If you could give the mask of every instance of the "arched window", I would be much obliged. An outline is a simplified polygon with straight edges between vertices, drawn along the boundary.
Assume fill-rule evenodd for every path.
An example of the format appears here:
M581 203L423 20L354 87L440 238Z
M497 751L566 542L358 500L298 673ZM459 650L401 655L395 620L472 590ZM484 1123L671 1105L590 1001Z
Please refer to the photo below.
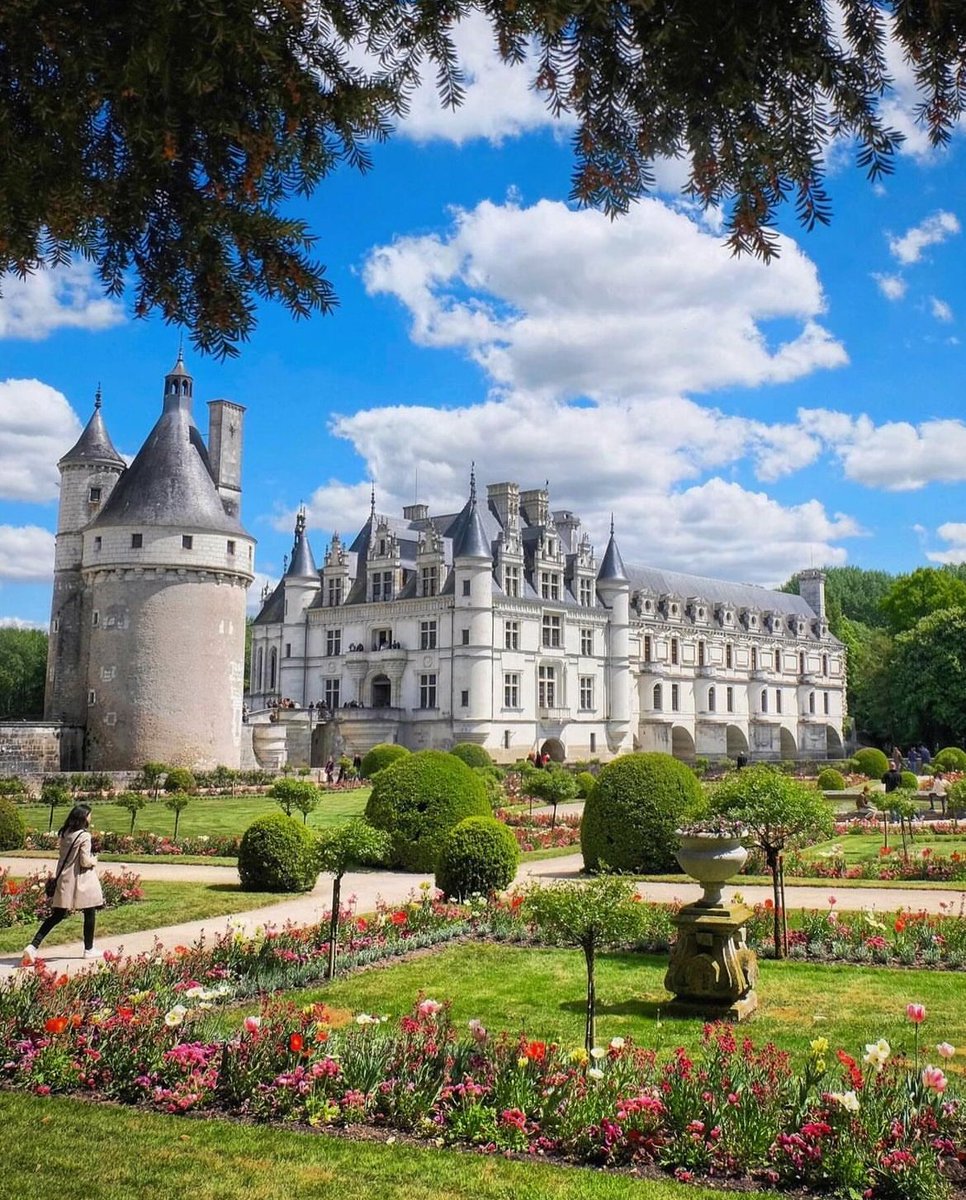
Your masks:
M263 682L263 647L259 646L256 651L255 668L253 673L254 677L253 682L255 691L261 691Z
M710 687L708 690L708 712L715 712L716 708L716 692L714 687Z
M653 690L653 709L656 711L661 711L663 706L662 695L662 684L655 684Z
M809 711L810 715L814 715L816 711L816 702L815 695L814 691L809 693Z
M274 646L271 650L269 660L269 680L268 691L275 691L277 686L277 650Z
M824 676L828 676L829 672L829 656L826 654L822 656L822 672Z
M762 689L760 696L760 711L765 715L768 711L768 698L767 689Z

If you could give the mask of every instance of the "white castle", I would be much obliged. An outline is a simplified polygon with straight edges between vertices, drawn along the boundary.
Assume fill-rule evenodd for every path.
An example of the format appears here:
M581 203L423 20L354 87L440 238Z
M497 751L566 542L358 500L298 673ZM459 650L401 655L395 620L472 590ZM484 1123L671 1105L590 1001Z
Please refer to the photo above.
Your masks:
M522 490L513 482L491 484L482 503L471 472L469 496L460 513L431 515L426 504L409 504L400 519L377 514L374 493L368 521L347 548L335 533L318 570L300 511L290 563L254 620L248 701L251 720L289 727L278 758L318 763L331 753L362 753L378 742L395 741L412 749L443 748L466 741L483 745L498 762L512 762L533 751L557 760L604 759L635 749L665 751L680 758L819 759L843 756L845 648L828 630L822 571L802 571L799 595L645 567L625 567L613 529L600 562L578 518L569 510L552 511L547 489Z
M132 769L150 760L196 767L238 766L241 760L246 593L253 578L253 542L240 523L243 408L222 399L210 402L207 448L192 418L193 382L180 356L165 380L162 414L130 467L117 452L104 425L99 394L92 415L78 442L59 462L61 482L44 718L61 727L63 764L67 732L83 731L80 761L91 769Z

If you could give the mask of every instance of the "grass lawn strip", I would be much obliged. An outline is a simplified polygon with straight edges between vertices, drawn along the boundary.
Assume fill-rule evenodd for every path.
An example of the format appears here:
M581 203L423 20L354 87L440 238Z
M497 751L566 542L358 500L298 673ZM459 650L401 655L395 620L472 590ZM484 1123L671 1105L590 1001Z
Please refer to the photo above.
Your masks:
M142 901L100 911L97 921L97 938L110 937L238 913L291 899L290 895L242 891L236 883L215 884L143 880L142 887L146 898ZM32 921L0 930L0 954L20 951L35 931L37 923ZM77 914L55 927L44 943L44 948L78 940L81 935L81 916Z
M530 1161L508 1160L452 1150L363 1141L211 1119L191 1120L71 1099L0 1093L0 1118L4 1131L3 1169L0 1173L0 1200L130 1200L151 1195L168 1200L351 1200L368 1196L382 1200L733 1200L735 1192ZM775 1200L776 1193L757 1191L766 1200Z

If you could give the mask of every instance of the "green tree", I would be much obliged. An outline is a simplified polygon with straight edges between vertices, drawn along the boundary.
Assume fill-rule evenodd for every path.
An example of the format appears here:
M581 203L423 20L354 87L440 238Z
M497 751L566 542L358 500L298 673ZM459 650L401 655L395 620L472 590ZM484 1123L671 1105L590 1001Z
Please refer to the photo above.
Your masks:
M459 104L463 84L451 36L456 21L474 11L486 15L502 59L532 63L532 83L554 114L570 114L576 122L573 196L616 214L654 186L653 161L678 156L690 166L686 189L701 205L724 207L730 248L768 258L776 253L775 213L789 199L806 228L830 218L824 175L830 141L853 141L857 163L872 179L888 171L901 139L881 110L889 80L883 46L889 35L916 75L923 123L934 145L947 142L966 104L959 82L966 16L954 0L925 4L841 0L834 12L822 1L654 0L647 4L589 3L583 0L325 0L256 6L241 0L205 5L182 0L106 5L90 0L59 6L40 0L8 0L0 9L0 207L3 217L0 270L22 274L75 257L92 259L105 288L117 294L132 279L136 314L158 309L166 320L189 325L199 348L230 354L254 326L256 297L280 300L296 317L330 309L335 299L304 223L282 211L288 198L307 195L340 163L368 168L365 141L385 138L423 72L435 78L442 104Z
M339 933L342 878L348 871L385 862L390 850L391 840L388 834L375 828L362 818L350 821L338 828L320 835L318 851L319 870L333 876L329 937L329 946L327 978L334 979Z
M44 782L41 793L41 802L49 808L48 825L48 832L52 830L54 814L56 807L68 804L71 800L71 790L58 782Z
M847 688L847 706L857 729L880 743L891 744L895 739L896 720L895 711L895 685L892 662L894 650L894 638L885 628L874 628L846 617L842 621L838 635L846 646L848 653Z
M133 834L138 813L148 804L147 798L139 793L126 791L119 794L113 803L129 812L130 816L130 824L129 833Z
M43 716L48 640L46 632L32 629L0 628L0 717L35 718ZM2 196L0 196L0 209L2 209Z
M897 578L883 600L882 607L892 633L897 634L910 630L923 618L937 611L966 606L966 581L949 570L924 567Z
M580 948L584 953L587 981L585 1016L585 1048L589 1052L596 1043L596 957L603 948L625 944L632 940L640 922L640 906L635 900L635 884L617 876L603 875L587 883L560 883L547 887L535 887L527 892L524 910L544 934L565 944Z
M824 567L827 617L831 631L838 637L842 637L842 620L856 621L873 628L885 626L885 618L881 606L882 601L895 581L895 577L884 571L865 569L853 566L839 567ZM799 577L796 573L779 589L794 594L799 594Z
M146 762L142 766L140 774L144 788L152 793L152 797L156 800L163 780L168 769L165 764L158 762Z
M553 766L548 770L543 769L529 772L528 787L529 793L552 806L551 830L555 827L555 822L558 804L574 800L579 790L575 777L565 767Z
M902 744L921 741L931 745L961 745L966 739L966 609L956 608L934 613L920 620L914 628L897 636L892 664L892 684L896 717L897 740Z
M782 958L787 954L787 929L785 909L783 857L786 848L807 837L831 836L834 830L833 812L821 793L803 785L771 765L759 763L733 773L716 786L710 799L713 811L726 815L744 828L762 851L772 877L774 908L773 930L776 956Z
M303 814L303 823L307 823L307 816L318 804L320 800L319 788L311 782L289 777L281 777L274 782L269 793L287 815L291 816L294 808Z
M181 814L190 802L190 796L184 792L175 792L165 797L164 806L174 813L174 820L173 839L176 840L178 836L178 831Z

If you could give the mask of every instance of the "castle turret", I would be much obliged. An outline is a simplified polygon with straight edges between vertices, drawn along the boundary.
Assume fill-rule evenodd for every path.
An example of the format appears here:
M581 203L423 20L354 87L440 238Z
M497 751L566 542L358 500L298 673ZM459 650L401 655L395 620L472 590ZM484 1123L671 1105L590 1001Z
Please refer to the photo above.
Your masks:
M450 531L453 543L454 630L453 637L453 721L461 739L483 741L486 734L486 723L491 720L493 700L493 598L492 549L478 505L476 489L475 472L471 470L469 499Z
M597 591L602 601L612 612L609 623L606 672L608 700L607 723L607 735L611 750L617 753L627 737L630 726L630 668L629 610L630 592L629 580L615 537L612 515L609 539L597 578Z
M145 443L83 535L83 575L90 594L90 641L87 682L88 763L92 768L127 769L151 760L199 767L238 766L240 752L246 591L253 578L253 540L222 502L206 446L192 418L193 381L180 357L165 379L163 411Z
M45 718L83 726L87 719L87 651L91 617L89 599L82 572L83 530L98 513L111 494L126 465L114 447L103 420L101 392L98 387L91 418L75 445L60 459L58 466L61 476L45 701Z
M810 568L799 572L799 593L815 614L820 621L825 621L827 616L825 592L826 574L820 569Z
M300 508L296 516L294 539L291 560L282 580L284 593L281 644L279 648L280 675L279 690L283 696L307 705L309 698L305 693L307 682L308 630L306 611L318 600L321 587L321 580L306 532L306 516L304 508Z

